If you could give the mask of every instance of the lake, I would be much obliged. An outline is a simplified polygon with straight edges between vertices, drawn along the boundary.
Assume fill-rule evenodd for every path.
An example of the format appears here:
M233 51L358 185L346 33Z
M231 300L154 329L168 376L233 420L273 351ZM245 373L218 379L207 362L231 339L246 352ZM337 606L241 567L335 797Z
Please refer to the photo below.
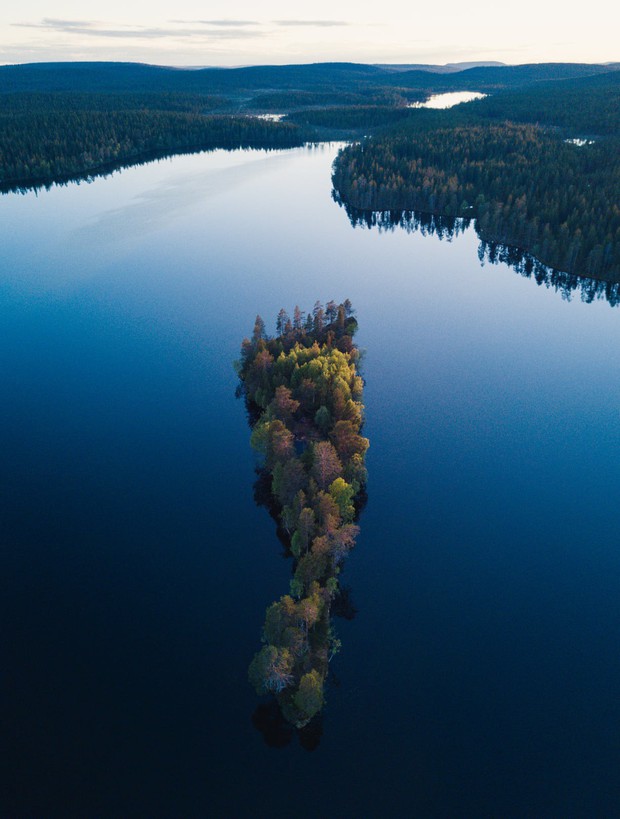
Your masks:
M413 108L447 109L459 104L479 99L485 98L487 94L478 92L466 91L460 91L456 92L449 92L431 95L428 99L423 102L417 102L411 103L406 107Z
M604 300L569 299L502 264L481 266L472 227L448 240L416 232L355 227L331 197L330 167L338 145L276 152L238 151L175 157L77 185L0 198L2 232L0 377L2 631L0 657L4 816L363 817L587 817L616 815L620 809L620 551L617 504L620 481L620 312ZM252 500L256 465L243 403L235 398L234 361L259 312L273 333L278 309L347 298L356 307L366 389L369 483L360 536L343 574L356 615L336 622L343 649L333 662L322 721L311 738L285 732L247 682L247 666L258 648L265 607L287 591L291 573L268 513Z

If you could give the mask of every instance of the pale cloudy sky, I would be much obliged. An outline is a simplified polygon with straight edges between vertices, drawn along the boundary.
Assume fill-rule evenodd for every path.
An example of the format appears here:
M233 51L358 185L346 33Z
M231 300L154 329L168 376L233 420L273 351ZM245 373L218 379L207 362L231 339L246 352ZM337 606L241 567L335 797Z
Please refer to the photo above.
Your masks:
M554 0L522 0L518 3L493 0L447 0L425 4L402 0L384 3L367 0L315 0L304 5L284 0L210 2L150 0L142 5L120 0L26 0L3 3L0 12L0 64L63 60L131 60L167 65L236 65L347 60L363 62L430 63L477 60L498 60L509 63L552 61L606 62L619 60L620 4L609 0L590 0L578 4L570 0L561 4Z

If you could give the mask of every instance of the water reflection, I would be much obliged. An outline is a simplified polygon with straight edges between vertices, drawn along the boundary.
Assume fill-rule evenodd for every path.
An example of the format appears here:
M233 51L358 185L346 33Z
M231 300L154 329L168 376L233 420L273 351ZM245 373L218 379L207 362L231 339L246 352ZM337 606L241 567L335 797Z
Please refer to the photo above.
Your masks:
M492 264L505 264L524 277L534 279L539 286L543 285L560 293L563 299L570 300L577 291L582 302L591 303L597 299L606 300L613 308L620 303L620 283L594 279L553 269L544 265L531 255L517 248L497 243L487 242L481 239L477 255L483 265L486 261Z
M489 242L482 238L474 220L460 217L456 218L412 211L366 211L357 209L344 202L336 191L332 191L332 197L346 212L353 227L376 229L380 232L392 232L398 229L411 233L419 233L424 236L434 236L441 240L450 241L473 226L479 239L478 257L482 265L486 263L507 265L521 276L535 280L538 285L543 285L560 293L563 299L570 300L575 293L579 294L581 301L591 303L598 299L607 301L613 308L620 303L620 282L602 280L565 272L546 266L533 256L519 248L499 243Z
M128 168L148 165L161 160L171 159L175 156L203 152L200 150L182 151L153 153L121 163L105 163L95 170L82 173L57 176L46 180L34 181L29 181L21 183L0 184L0 194L7 194L16 193L24 195L31 192L48 191L55 187L66 187L73 184L92 183L95 179L102 178L106 179L113 176L119 172Z
M81 173L56 176L50 179L4 184L0 182L0 194L19 194L24 195L31 192L48 191L55 187L67 187L73 184L91 183L97 179L107 179L126 169L150 165L156 162L171 160L178 156L186 156L199 154L223 152L231 154L240 154L262 152L277 152L299 146L295 144L290 146L275 146L263 145L239 147L240 146L187 149L162 152L151 152L140 157L135 157L124 162L102 164L96 169Z

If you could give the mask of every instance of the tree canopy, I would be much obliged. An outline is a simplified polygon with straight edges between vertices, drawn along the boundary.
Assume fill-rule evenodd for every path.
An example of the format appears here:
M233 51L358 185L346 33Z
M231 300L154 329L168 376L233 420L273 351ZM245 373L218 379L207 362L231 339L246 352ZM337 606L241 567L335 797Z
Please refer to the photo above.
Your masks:
M316 303L305 322L300 308L295 306L293 322L282 308L276 320L277 336L268 338L263 320L258 315L251 339L244 339L237 368L252 424L252 445L264 456L264 473L270 489L272 507L295 563L290 592L268 607L263 630L264 645L250 665L249 678L259 694L274 693L286 718L298 728L308 723L322 708L329 661L339 646L330 624L331 607L338 594L338 577L343 560L354 545L359 530L355 522L357 502L367 479L363 458L370 442L361 435L364 408L361 402L363 382L358 372L360 354L352 339L358 325L350 302Z

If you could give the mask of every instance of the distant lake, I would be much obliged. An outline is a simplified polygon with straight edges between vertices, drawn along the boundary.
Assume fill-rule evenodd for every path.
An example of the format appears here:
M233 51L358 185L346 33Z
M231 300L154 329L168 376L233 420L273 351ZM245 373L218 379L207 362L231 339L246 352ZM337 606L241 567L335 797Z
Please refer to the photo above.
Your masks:
M450 108L458 104L484 98L489 95L480 92L462 91L457 92L450 92L431 95L425 102L415 102L408 105L409 108L421 108L444 109Z
M472 227L442 240L426 231L353 226L331 197L330 169L339 145L286 151L220 151L159 161L84 184L1 198L0 343L1 700L3 757L2 816L245 817L595 817L620 813L620 545L617 505L620 482L620 312L603 299L584 303L578 291L557 292L548 279L519 275L504 263L481 265ZM359 319L367 418L369 484L360 537L343 573L355 617L335 621L343 648L332 664L323 719L311 745L276 728L247 681L247 667L259 644L265 606L287 592L291 571L267 511L254 503L255 457L232 363L259 312L273 333L278 309L351 298Z

